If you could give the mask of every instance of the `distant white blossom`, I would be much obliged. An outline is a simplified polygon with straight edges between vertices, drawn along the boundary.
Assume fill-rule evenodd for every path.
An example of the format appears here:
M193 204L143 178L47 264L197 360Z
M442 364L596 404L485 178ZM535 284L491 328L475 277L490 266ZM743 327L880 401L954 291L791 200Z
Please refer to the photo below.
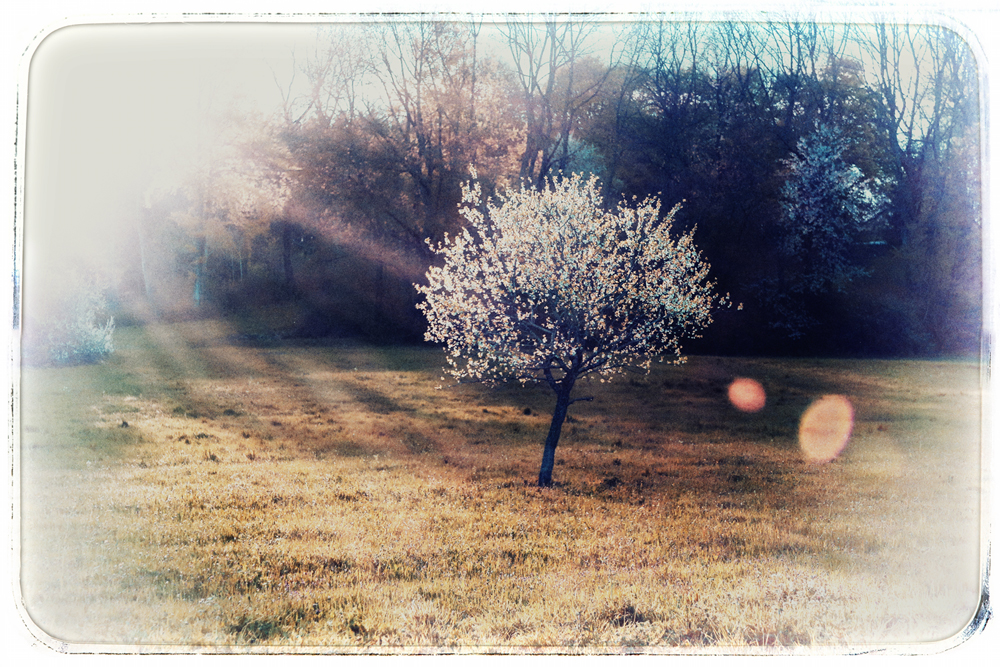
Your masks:
M848 146L844 136L835 127L820 125L814 133L801 139L797 146L797 154L785 162L789 174L782 190L784 213L782 224L784 228L783 247L788 256L799 260L803 267L800 289L816 293L831 288L841 290L852 280L866 273L850 255L865 233L876 229L878 217L888 204L883 185L876 179L866 178L858 167L847 162L842 155Z

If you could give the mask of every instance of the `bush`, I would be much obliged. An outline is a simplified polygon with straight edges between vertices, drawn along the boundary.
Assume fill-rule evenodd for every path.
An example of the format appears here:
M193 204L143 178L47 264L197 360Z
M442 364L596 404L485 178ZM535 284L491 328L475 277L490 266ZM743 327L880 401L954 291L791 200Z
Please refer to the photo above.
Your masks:
M108 314L108 303L100 290L91 280L73 284L46 304L28 304L24 341L26 358L31 362L41 364L68 365L95 363L114 352L114 318ZM38 307L38 315L31 318L32 306Z

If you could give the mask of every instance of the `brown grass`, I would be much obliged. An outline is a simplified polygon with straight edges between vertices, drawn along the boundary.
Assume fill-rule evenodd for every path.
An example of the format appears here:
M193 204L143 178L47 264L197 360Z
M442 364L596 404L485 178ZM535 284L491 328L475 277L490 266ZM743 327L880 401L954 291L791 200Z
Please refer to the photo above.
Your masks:
M441 356L432 350L351 345L251 347L234 339L220 321L121 330L118 355L101 366L24 370L22 389L21 503L22 589L26 611L42 631L63 642L164 647L255 645L324 647L328 650L651 651L706 647L862 646L942 640L960 632L977 610L980 579L980 378L974 362L701 359L578 389L596 400L574 405L557 454L554 489L534 487L553 397L541 389L458 387L439 389ZM797 420L812 400L830 392L848 395L857 409L854 434L845 454L828 465L806 464L796 447ZM768 391L768 405L758 414L741 414L726 402L726 386L736 376L753 377Z

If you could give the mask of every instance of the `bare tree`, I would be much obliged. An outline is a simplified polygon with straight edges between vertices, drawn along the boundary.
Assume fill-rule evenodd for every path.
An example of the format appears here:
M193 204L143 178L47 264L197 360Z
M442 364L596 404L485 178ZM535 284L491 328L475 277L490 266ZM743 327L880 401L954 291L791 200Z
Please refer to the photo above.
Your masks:
M526 138L520 164L520 177L540 186L552 172L565 169L570 159L570 140L577 121L584 109L599 94L620 54L617 43L611 45L608 54L608 65L601 67L593 57L587 41L595 34L595 25L580 21L564 21L549 15L540 23L511 19L503 29L513 61L522 97Z
M363 101L362 90L369 80L373 69L371 55L365 46L363 38L364 30L362 25L336 24L317 28L317 41L313 53L308 56L299 68L295 54L293 54L293 70L286 85L282 85L275 73L274 78L282 97L282 119L286 126L293 126L310 119L327 126L337 122L350 122L357 118L361 110ZM308 86L307 93L296 93L295 80L299 74L305 75Z

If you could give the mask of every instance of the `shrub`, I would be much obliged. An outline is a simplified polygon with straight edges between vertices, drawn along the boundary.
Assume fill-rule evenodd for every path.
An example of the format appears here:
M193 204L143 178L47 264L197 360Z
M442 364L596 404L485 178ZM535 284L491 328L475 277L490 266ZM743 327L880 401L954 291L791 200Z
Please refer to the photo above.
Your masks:
M25 333L25 356L31 362L42 364L69 365L95 363L114 352L114 319L108 312L108 304L99 287L91 279L77 282L69 282L70 287L55 296L46 304L28 304L38 308L38 315L31 318L32 308L26 309L27 319Z

